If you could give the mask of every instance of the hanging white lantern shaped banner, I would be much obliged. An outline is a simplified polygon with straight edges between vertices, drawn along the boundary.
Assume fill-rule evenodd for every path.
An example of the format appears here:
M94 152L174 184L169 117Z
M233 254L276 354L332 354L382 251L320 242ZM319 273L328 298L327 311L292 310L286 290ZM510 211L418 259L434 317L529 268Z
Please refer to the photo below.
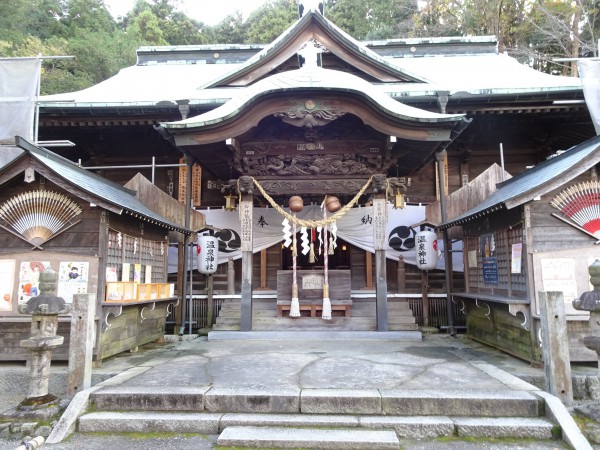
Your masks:
M218 240L215 236L201 235L198 238L198 254L197 258L199 272L203 274L212 274L216 272L218 263Z
M438 250L437 235L433 231L423 230L416 233L416 257L417 267L422 270L430 270L435 269L440 255Z

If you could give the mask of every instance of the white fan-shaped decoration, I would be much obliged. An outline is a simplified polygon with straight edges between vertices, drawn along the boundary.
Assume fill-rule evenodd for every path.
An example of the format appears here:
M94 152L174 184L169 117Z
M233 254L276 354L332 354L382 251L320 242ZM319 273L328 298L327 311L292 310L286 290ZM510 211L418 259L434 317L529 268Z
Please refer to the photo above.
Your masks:
M22 193L10 199L0 206L0 217L18 233L31 243L37 245L47 241L73 218L82 212L81 208L74 202L62 194L43 190Z
M595 236L600 238L600 182L596 181L589 181L580 183L567 188L556 196L550 203L553 207L559 210L577 224Z

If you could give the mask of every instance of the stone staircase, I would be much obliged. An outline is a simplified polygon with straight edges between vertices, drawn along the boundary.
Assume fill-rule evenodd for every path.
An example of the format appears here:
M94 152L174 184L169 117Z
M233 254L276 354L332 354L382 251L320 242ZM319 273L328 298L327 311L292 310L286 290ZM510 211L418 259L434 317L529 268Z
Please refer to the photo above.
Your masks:
M364 298L357 299L352 302L350 317L344 317L340 314L336 316L337 310L330 321L319 318L302 317L296 318L283 317L277 318L276 298L254 298L253 303L253 310L252 329L256 331L296 331L307 330L316 331L320 330L353 331L376 331L376 307L374 299ZM406 302L389 299L388 304L388 330L393 331L409 331L418 329L413 313ZM213 331L235 331L240 330L240 299L226 299L222 304L219 314L213 327Z
M227 447L262 448L377 449L399 449L401 438L426 439L445 437L472 437L553 440L554 424L544 418L544 402L530 392L508 390L486 391L449 390L318 389L282 388L266 389L215 387L107 386L91 393L92 411L78 418L79 433L98 432L170 432L218 435L217 445Z

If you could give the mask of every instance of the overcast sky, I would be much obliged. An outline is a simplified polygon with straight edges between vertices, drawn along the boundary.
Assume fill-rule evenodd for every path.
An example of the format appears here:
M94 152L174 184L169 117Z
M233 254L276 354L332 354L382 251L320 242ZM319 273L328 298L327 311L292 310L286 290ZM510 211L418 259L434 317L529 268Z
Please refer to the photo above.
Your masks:
M245 20L251 12L267 1L265 0L181 0L182 8L187 15L197 20L199 20L209 25L214 25L218 23L229 14L237 10L242 11ZM134 5L136 0L104 0L113 17L124 16Z

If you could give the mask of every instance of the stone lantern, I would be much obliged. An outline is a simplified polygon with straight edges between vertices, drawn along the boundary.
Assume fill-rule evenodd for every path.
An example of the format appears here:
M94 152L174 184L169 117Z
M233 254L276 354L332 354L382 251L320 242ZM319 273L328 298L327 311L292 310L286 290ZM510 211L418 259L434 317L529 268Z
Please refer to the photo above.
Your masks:
M55 295L58 276L56 272L49 268L43 271L40 275L39 287L41 294L32 298L26 303L18 306L19 313L32 315L31 336L21 341L20 346L25 348L32 353L29 390L27 398L19 405L18 410L22 412L24 416L37 417L36 409L45 410L44 416L55 414L60 410L57 399L48 393L51 359L53 349L63 343L65 337L56 335L57 331L59 314L65 314L70 312L71 306L65 303L64 299Z
M583 343L588 348L596 352L600 358L600 260L596 260L589 268L590 282L593 286L594 290L583 293L578 299L573 300L573 307L578 310L587 311L591 312L589 322L592 335L584 337Z

